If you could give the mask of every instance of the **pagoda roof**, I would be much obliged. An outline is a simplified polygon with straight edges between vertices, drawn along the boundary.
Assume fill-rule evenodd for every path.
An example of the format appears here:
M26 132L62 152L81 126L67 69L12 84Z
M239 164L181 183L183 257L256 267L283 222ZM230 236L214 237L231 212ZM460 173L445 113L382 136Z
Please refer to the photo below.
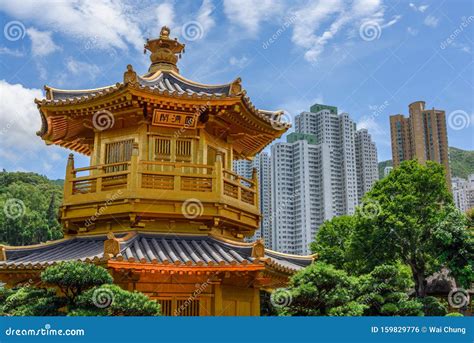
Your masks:
M0 270L21 270L42 269L59 262L75 260L87 262L121 262L180 267L205 267L224 268L234 266L264 264L278 271L286 273L294 273L313 262L314 256L304 256L288 255L265 249L264 257L253 257L253 243L244 243L222 239L213 236L193 235L180 235L145 233L130 233L122 236L117 235L120 245L119 253L115 257L104 256L104 242L109 238L105 235L79 236L31 246L15 247L3 247L6 259L0 262Z
M257 109L253 104L248 96L246 91L241 87L241 79L239 78L230 83L218 85L210 85L198 83L188 79L176 72L171 70L167 71L160 70L153 73L149 73L142 76L136 76L136 82L119 82L114 85L90 89L69 90L65 89L60 89L45 85L46 95L46 99L34 99L39 107L44 106L60 106L85 103L123 91L128 87L132 89L148 91L152 94L190 99L214 100L223 99L230 97L236 97L241 98L249 110L268 123L277 123L277 127L285 131L292 125L278 120L285 111L281 110L273 111L269 110Z
M162 71L160 70L154 73L149 73L143 76L137 76L136 81L136 86L141 89L144 89L166 95L186 95L205 98L230 96L232 83L219 85L207 85L194 82L183 77L179 74L173 71ZM125 83L116 83L118 84L93 89L71 90L58 89L53 87L45 86L46 92L46 99L42 101L37 101L41 104L63 104L84 102L94 98L109 94L124 88Z

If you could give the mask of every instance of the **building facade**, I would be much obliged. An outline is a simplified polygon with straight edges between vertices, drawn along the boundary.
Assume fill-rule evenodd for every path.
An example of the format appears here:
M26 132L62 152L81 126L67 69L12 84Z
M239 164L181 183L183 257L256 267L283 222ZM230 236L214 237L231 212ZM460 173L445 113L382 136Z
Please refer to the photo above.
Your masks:
M316 104L311 107L311 112L303 112L295 118L295 132L287 136L287 142L274 144L271 151L272 167L271 175L272 189L272 247L278 251L297 254L305 254L309 252L309 245L314 239L318 228L325 221L335 216L354 213L360 199L371 187L378 177L376 148L366 130L357 131L355 124L347 113L337 114L337 107Z
M336 215L337 209L333 206L340 197L331 187L331 177L334 172L335 163L331 159L329 144L316 144L316 138L309 134L298 134L294 133L289 135L286 143L277 143L272 146L272 166L271 170L272 194L272 245L274 249L281 252L301 255L309 252L309 245L314 239L317 229L324 221Z
M425 109L425 101L417 101L409 105L409 117L404 117L402 114L390 115L391 139L393 166L397 167L401 162L406 160L417 159L420 163L424 163L429 160L437 162L444 166L446 174L447 183L449 188L451 187L451 181L448 150L448 143L445 114L445 111L436 109Z
M384 177L389 175L392 170L393 170L393 166L388 166L384 168L383 175Z
M248 241L255 241L259 239L263 239L266 245L272 249L271 228L271 162L269 154L265 152L263 152L256 155L253 160L235 160L233 163L233 168L236 173L246 178L251 178L255 170L257 177L260 194L259 198L260 210L262 216L259 229L255 231L255 235L249 238Z
M331 154L331 161L335 166L335 171L331 178L332 187L335 200L333 206L335 215L350 214L354 213L358 201L355 141L356 125L347 113L337 114L337 107L316 104L311 107L319 112L303 112L295 118L295 132L314 135L318 144L327 144Z
M379 178L378 171L378 166L377 149L375 144L372 140L371 135L369 134L367 129L361 129L356 131L355 139L356 159L357 181L358 191L357 189L358 199L358 203L362 202L362 197L368 192Z
M452 182L452 187L453 199L457 208L461 211L464 212L474 207L474 173L468 176L467 180L462 178L457 177L453 177Z

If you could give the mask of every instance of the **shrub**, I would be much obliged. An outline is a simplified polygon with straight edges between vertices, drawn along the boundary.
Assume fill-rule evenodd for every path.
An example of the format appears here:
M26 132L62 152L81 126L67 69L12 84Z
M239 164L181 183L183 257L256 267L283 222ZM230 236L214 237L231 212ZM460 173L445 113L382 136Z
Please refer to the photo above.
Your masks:
M419 300L423 303L423 310L426 316L445 316L448 312L446 307L436 298L431 296L428 296Z
M93 287L112 283L113 279L105 268L92 264L76 261L69 261L67 262L63 262L47 268L41 275L42 281L51 285L57 286L71 302L81 293Z
M160 315L160 305L155 301L150 299L144 294L137 292L130 292L123 289L116 285L104 285L88 290L78 297L76 302L77 308L72 311L70 315L97 315L120 316L155 316Z
M10 293L10 294L6 299L2 307L2 312L7 315L20 316L54 316L61 315L59 309L65 305L64 298L58 297L54 289L49 289L29 287L23 287L19 289Z

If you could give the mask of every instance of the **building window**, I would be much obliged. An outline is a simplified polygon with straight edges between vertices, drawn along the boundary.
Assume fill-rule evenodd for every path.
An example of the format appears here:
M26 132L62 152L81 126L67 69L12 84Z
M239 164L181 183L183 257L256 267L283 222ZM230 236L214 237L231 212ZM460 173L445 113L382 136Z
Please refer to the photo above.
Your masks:
M166 138L155 138L154 151L154 156L155 160L168 161L172 160L171 159L171 140Z
M131 140L125 140L112 143L105 144L105 164L114 164L131 161L131 158L134 140L130 139ZM106 171L107 173L127 170L128 165L125 163L121 165L115 165L110 167L106 167Z
M176 141L176 152L175 150L176 156L176 162L190 162L191 160L192 145L192 141L189 139L179 139L177 140Z

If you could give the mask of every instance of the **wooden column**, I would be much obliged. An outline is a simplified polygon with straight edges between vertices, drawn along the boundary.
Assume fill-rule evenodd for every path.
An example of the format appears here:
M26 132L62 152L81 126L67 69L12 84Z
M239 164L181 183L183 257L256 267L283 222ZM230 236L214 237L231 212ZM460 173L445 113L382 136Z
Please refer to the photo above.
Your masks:
M128 186L130 191L132 192L136 191L138 187L140 187L139 179L140 179L138 171L139 148L139 147L138 143L133 143L130 170L128 182Z
M258 288L254 288L253 291L254 292L253 295L251 311L251 315L254 316L260 316L260 289Z
M69 154L68 160L66 168L66 172L64 186L64 200L65 202L67 198L73 194L73 179L75 178L74 165L74 156L71 152L71 154Z
M213 309L213 316L222 316L223 314L223 305L222 292L222 288L221 284L214 284L214 290Z
M218 195L223 195L223 170L222 159L222 155L218 152L216 156L216 159L214 167L215 171L216 188L215 188Z

